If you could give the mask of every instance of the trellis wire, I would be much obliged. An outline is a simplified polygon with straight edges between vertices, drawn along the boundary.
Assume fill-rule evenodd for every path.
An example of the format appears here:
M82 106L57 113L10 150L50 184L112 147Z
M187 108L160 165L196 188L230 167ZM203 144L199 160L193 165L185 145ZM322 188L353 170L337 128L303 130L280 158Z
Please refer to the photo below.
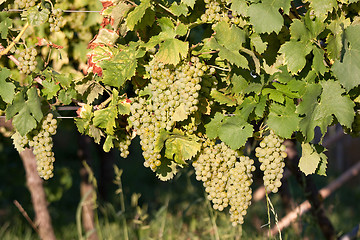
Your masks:
M102 11L98 11L84 10L62 10L63 12L68 13L99 13ZM22 12L25 10L19 9L6 9L2 10L2 12Z

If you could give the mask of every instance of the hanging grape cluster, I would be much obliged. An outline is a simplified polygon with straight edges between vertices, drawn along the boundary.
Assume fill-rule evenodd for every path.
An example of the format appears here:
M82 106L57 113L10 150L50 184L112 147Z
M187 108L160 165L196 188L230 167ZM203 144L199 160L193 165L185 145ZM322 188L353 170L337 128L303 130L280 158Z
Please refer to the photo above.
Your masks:
M208 140L204 144L204 148L202 152L193 164L195 171L197 180L202 181L206 191L208 194L208 199L212 201L214 210L223 211L226 207L230 206L230 218L234 226L238 224L242 224L244 215L246 215L247 209L251 203L252 193L250 186L252 182L252 173L255 169L253 160L248 157L242 156L240 157L237 152L231 149L225 143L216 144Z
M29 142L29 147L33 147L33 151L36 157L37 169L39 176L46 180L53 177L53 164L55 160L54 155L52 151L53 145L52 137L50 137L56 133L57 124L57 120L53 118L53 114L49 113L42 123L41 128L36 134Z
M35 6L36 2L36 0L15 0L14 3L16 5L20 8L23 9L23 8L27 8Z
M29 74L36 69L37 61L35 60L37 53L36 49L33 47L29 48L25 48L25 49L21 51L22 50L17 49L15 53L19 55L18 60L19 61L18 68L20 72L25 74Z
M268 192L276 193L281 185L281 181L283 174L285 165L284 160L287 156L286 151L285 153L286 148L283 144L283 140L276 135L271 131L269 135L265 136L263 140L260 143L260 147L255 148L256 156L261 164L260 169L265 173L263 178L265 187Z
M118 144L119 144L118 147L120 151L120 156L123 158L127 158L127 157L129 154L129 147L131 143L131 136L127 134L122 134L121 139Z
M229 11L229 7L227 6L229 2L225 1L209 0L204 0L205 4L205 10L204 14L201 15L200 20L205 23L211 23L215 24L221 21L230 22L237 25L244 25L244 22L240 16L235 12Z
M132 104L130 108L131 114L128 119L130 123L134 128L136 132L140 136L143 155L145 159L144 166L149 167L154 171L161 165L161 154L155 151L155 143L162 129L169 131L173 128L175 122L185 120L191 114L198 110L197 104L198 104L199 91L201 87L200 83L205 71L207 71L207 66L200 62L199 58L192 57L190 62L186 62L173 68L153 60L149 64L147 70L150 75L150 82L146 88L150 96L148 98L144 97L139 97L132 99Z
M64 12L60 9L54 9L53 8L52 13L49 19L50 27L50 31L53 32L59 32L61 27L63 27L65 24L64 18L62 16L62 12Z

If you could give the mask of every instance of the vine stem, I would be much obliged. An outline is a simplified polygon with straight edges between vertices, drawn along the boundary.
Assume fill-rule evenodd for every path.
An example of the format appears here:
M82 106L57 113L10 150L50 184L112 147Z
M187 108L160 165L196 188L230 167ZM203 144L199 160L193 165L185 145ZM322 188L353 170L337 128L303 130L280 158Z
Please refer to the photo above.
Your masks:
M22 29L18 35L8 47L0 53L0 58L2 55L6 55L11 49L11 48L15 46L15 45L20 39L30 25L29 26L29 22L26 22L25 26Z

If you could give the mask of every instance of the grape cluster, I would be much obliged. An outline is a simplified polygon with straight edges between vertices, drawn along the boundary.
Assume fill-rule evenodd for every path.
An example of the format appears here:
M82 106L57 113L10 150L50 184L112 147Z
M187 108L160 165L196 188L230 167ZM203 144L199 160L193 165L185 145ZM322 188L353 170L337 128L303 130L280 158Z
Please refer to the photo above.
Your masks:
M230 219L232 222L233 226L244 223L244 216L246 215L248 207L250 206L252 197L252 189L249 187L252 183L252 173L255 169L254 160L253 160L246 156L241 156L239 162L236 162L234 167L230 171L227 190L228 192L228 196L231 196L230 201Z
M127 134L123 134L123 135L120 141L119 140L119 145L118 147L120 151L120 156L123 158L127 158L127 157L129 154L129 147L131 143L131 136L130 136Z
M235 25L244 26L246 23L238 14L229 10L229 5L228 7L229 1L223 0L218 1L210 0L204 0L205 4L205 10L204 14L201 15L200 20L205 23L211 23L215 24L221 21L229 22L235 24Z
M16 5L20 8L27 8L35 6L36 2L36 0L15 0L14 3Z
M62 10L60 9L54 9L49 19L50 27L50 31L53 32L57 32L61 30L59 29L65 25L65 22L62 16Z
M234 226L243 223L243 217L246 213L247 208L251 204L252 192L250 186L252 182L252 174L251 172L255 170L254 161L248 157L242 156L240 157L237 152L231 149L225 143L216 144L210 141L206 141L204 144L205 147L193 165L195 169L196 177L197 181L202 181L206 191L208 194L208 199L212 201L214 209L221 211L225 208L230 205L230 218ZM240 162L236 159L240 158Z
M17 49L15 53L19 55L18 60L19 61L18 68L20 72L25 74L29 74L36 69L37 61L35 60L37 53L36 49L33 47L29 48L26 48L22 51L18 49Z
M272 130L269 135L265 136L264 139L260 143L260 147L255 148L255 154L258 158L261 164L260 169L265 173L263 178L265 187L268 192L276 193L281 185L281 181L283 174L285 165L284 160L287 156L286 151L285 153L286 148L283 144L283 140L278 137Z
M153 60L149 64L147 70L150 75L150 81L146 88L147 93L151 96L149 98L139 97L132 99L132 104L130 108L131 114L128 119L138 135L140 136L143 155L145 159L144 166L149 167L154 171L161 165L161 154L155 151L155 143L162 129L171 130L176 122L184 120L191 114L198 110L197 106L199 94L198 92L201 88L200 82L205 71L207 71L207 66L200 62L199 58L192 57L190 62L185 62L173 68Z
M22 137L20 133L16 131L11 137L13 141L14 146L15 148L19 153L22 152L27 145L29 141L29 139L26 135Z
M52 151L53 145L52 139L52 135L56 134L57 120L53 118L53 114L49 113L42 123L41 128L29 142L29 147L33 147L33 151L36 157L37 165L37 169L39 176L46 180L53 177L53 164L55 160L54 155Z
M209 22L220 21L223 17L223 15L221 11L221 7L219 2L218 1L210 0L205 0L205 12L200 18L202 22Z

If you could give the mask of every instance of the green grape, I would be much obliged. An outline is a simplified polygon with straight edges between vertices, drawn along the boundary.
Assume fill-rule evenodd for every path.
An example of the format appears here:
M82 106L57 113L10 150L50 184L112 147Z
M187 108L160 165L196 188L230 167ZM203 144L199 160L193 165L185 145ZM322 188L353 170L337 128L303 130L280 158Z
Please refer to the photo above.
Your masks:
M41 129L36 134L33 139L29 141L29 146L33 147L33 151L36 157L37 163L37 169L39 176L46 180L53 177L53 168L54 170L53 164L55 160L52 150L53 145L51 136L56 133L57 124L57 120L53 118L53 114L49 113L43 121L41 125Z
M137 97L132 99L132 104L130 108L131 113L128 119L129 123L134 129L136 134L140 136L140 142L145 160L144 165L154 171L161 165L161 154L155 151L155 143L159 136L161 130L172 131L176 122L184 120L190 115L198 110L198 103L199 91L201 87L200 83L208 68L196 57L192 57L189 62L184 62L173 68L153 60L149 64L146 69L150 76L150 81L146 88L151 92L151 98Z
M18 57L19 65L18 63L18 68L20 72L25 74L29 74L35 70L36 68L37 62L35 59L37 52L35 48L33 48L35 47L27 48L22 51L18 49L14 53L20 55L20 57Z
M282 146L283 140L276 136L272 130L269 135L264 137L264 139L260 142L260 146L255 149L255 154L258 158L261 164L259 169L265 173L263 178L265 187L268 192L276 193L281 185L281 181L283 174L285 165L284 160L287 156L286 151L285 153L286 148L283 144Z
M62 16L62 10L60 9L53 9L49 19L50 27L50 31L53 32L59 32L60 30L65 24L64 18Z
M24 8L27 8L35 6L36 2L35 0L15 0L14 2L15 6L19 6L17 7L22 9Z
M198 158L193 162L193 166L195 169L196 179L203 182L205 190L208 194L208 199L212 201L214 210L223 211L226 207L230 206L230 219L233 225L242 224L243 222L243 217L246 213L246 210L251 203L252 193L250 186L252 182L252 174L251 172L255 170L254 161L248 157L243 156L239 156L237 152L231 149L223 143L217 144L207 139L203 144L204 148Z

